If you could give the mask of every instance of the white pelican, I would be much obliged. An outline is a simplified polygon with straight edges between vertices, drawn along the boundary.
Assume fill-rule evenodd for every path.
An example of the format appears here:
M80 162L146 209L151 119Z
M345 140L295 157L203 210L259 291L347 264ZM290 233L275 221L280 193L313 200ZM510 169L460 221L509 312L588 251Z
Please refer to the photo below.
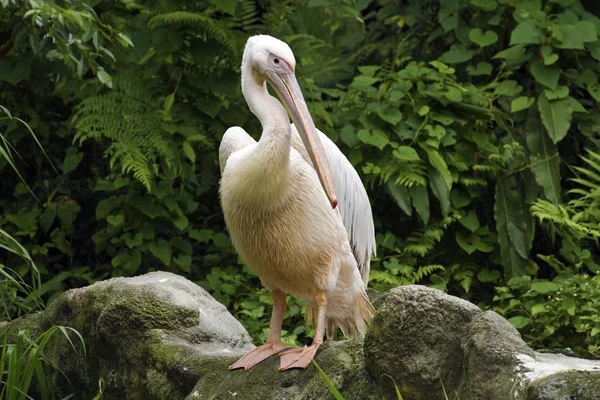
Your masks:
M375 251L374 227L369 199L356 171L334 143L315 127L295 77L295 58L288 44L270 36L260 35L249 38L245 47L241 69L242 91L250 109L259 119L264 130L258 143L240 127L229 128L224 135L219 150L221 174L220 193L223 212L232 241L243 260L258 274L263 285L272 292L274 305L267 342L246 354L228 369L249 368L279 352L281 370L292 368L307 368L323 340L325 327L329 338L335 334L339 326L348 339L365 332L374 312L365 291L369 273L371 253ZM307 304L307 320L311 320L316 328L312 345L304 348L291 348L281 342L281 326L286 308L286 292L304 299ZM284 104L268 93L266 82L271 85ZM294 123L290 125L288 113Z

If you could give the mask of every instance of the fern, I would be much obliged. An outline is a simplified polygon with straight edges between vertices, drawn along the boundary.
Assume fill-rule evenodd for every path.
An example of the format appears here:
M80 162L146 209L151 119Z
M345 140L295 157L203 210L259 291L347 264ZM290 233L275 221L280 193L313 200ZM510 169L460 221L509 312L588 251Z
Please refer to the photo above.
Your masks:
M445 230L452 222L456 221L459 217L458 213L453 213L437 223L431 225L430 227L416 231L408 237L406 241L407 243L404 247L404 252L413 255L423 257L430 251L433 249L434 245L442 239Z
M259 7L256 0L242 0L238 5L238 9L240 12L236 14L235 22L238 27L242 30L246 32L253 33L261 33L265 31L265 26L261 22Z
M148 22L149 29L156 29L162 27L170 27L196 29L201 31L213 38L237 57L240 48L242 48L235 35L233 30L224 21L214 19L209 16L198 13L186 11L177 11L169 13L161 14L152 17Z
M553 204L543 200L538 200L531 206L530 210L533 216L538 218L540 222L549 221L558 229L560 234L572 240L577 241L588 239L598 242L600 235L599 225L600 221L600 154L587 149L588 156L580 156L585 163L586 167L574 166L573 169L580 173L579 177L570 179L580 186L572 189L567 193L578 196L568 202L566 206Z
M161 127L162 122L158 106L151 101L154 96L151 90L144 85L143 81L132 74L126 73L115 77L114 90L100 95L89 97L79 104L71 122L77 131L74 140L81 144L90 139L100 140L106 138L111 142L104 154L110 157L110 168L120 165L122 172L130 173L150 191L152 180L158 168L157 162L160 158L167 167L177 170L180 165L180 156L174 141Z

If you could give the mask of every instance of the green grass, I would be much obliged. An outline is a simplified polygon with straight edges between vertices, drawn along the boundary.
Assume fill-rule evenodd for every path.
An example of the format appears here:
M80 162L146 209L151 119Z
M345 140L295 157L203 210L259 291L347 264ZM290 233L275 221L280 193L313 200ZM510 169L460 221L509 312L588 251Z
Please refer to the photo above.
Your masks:
M49 399L53 398L48 386L46 375L46 367L50 366L61 371L57 366L51 364L44 356L44 348L57 331L63 334L77 355L77 349L68 332L74 333L79 339L83 347L83 355L86 356L84 339L75 329L61 326L53 326L36 338L32 338L28 331L22 330L18 332L16 343L8 344L5 336L0 352L0 400L25 400L33 398L28 394L35 379L37 387L42 399ZM70 399L72 395L62 399ZM69 379L63 374L67 380Z

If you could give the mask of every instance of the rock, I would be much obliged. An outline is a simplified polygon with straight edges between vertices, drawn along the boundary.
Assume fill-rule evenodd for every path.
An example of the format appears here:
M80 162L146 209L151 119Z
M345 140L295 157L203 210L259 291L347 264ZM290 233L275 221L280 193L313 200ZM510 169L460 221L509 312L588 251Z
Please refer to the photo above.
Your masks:
M279 359L274 356L248 371L229 371L227 367L253 347L249 335L227 310L200 287L174 274L157 272L134 278L117 278L66 292L46 310L0 326L0 340L13 340L19 330L28 329L34 337L55 324L76 328L86 341L87 358L77 357L64 337L57 335L46 347L45 356L68 376L73 386L69 385L61 373L55 372L52 378L60 390L56 397L63 397L75 392L75 398L93 398L97 393L99 379L106 381L104 399L188 399L333 399L316 367L278 373ZM394 382L406 400L444 400L444 388L450 399L456 393L461 400L529 399L533 400L566 399L597 399L600 363L560 355L536 353L526 346L510 323L495 313L482 311L471 303L424 286L404 286L376 296L379 309L364 339L324 343L317 355L316 361L347 400L396 399Z
M388 373L407 399L444 399L444 390L451 395L456 391L461 400L475 399L502 400L513 398L515 387L513 380L519 361L516 354L534 355L532 350L528 348L512 325L493 312L483 312L473 304L435 289L413 285L392 289L376 315L365 339L365 351L367 372L374 378ZM385 389L390 397L394 395L395 389L391 380L385 382Z
M49 344L45 355L67 375L74 387L70 387L61 373L55 373L53 378L66 396L75 390L79 398L93 398L97 391L99 378L103 378L106 383L105 399L182 399L190 393L203 371L214 368L223 369L231 361L232 355L240 355L254 347L246 331L225 308L200 287L184 278L170 273L157 272L134 278L117 278L97 283L85 288L71 290L65 293L46 310L15 321L6 327L10 337L21 329L30 329L35 336L53 325L69 326L78 330L86 341L87 359L77 358L65 339L58 337ZM1 338L5 328L0 327Z
M600 398L600 362L557 354L535 353L534 358L524 356L520 357L524 373L529 383L527 400L596 400Z

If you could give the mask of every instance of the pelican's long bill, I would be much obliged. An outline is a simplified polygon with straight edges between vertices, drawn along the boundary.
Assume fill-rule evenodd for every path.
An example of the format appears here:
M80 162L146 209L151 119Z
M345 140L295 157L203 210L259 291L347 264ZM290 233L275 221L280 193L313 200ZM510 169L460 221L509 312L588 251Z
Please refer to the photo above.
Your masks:
M293 72L278 73L273 71L267 71L266 76L267 80L275 90L282 101L290 117L297 128L319 178L322 186L333 208L337 207L337 202L334 182L330 167L322 144L311 116L308 109L300 88Z

